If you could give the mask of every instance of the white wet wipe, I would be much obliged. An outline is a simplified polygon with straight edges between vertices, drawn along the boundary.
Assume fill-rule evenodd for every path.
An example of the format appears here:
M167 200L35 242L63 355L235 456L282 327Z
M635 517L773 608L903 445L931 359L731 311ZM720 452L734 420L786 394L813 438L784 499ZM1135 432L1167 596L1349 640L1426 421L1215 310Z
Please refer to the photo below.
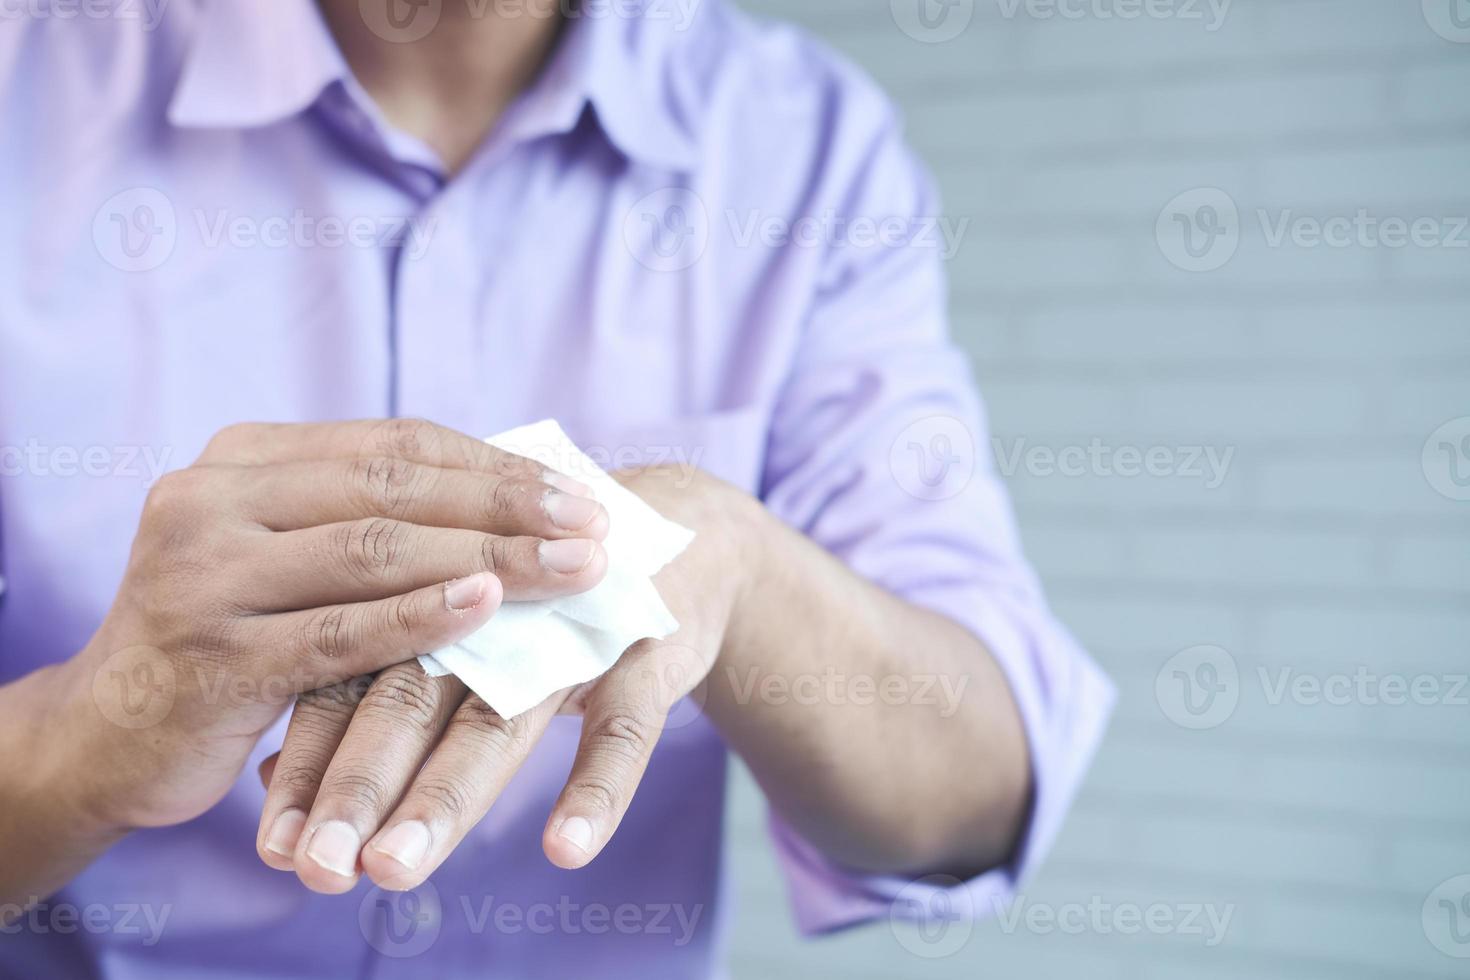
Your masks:
M485 440L496 447L532 459L588 485L609 515L609 532L603 543L608 559L607 575L596 587L584 593L556 599L505 603L484 627L459 642L418 659L430 676L454 674L502 716L511 719L559 690L594 679L612 667L625 650L640 639L668 637L679 627L651 582L653 576L688 547L695 532L666 519L644 501L606 474L571 441L554 420L548 420L510 430Z

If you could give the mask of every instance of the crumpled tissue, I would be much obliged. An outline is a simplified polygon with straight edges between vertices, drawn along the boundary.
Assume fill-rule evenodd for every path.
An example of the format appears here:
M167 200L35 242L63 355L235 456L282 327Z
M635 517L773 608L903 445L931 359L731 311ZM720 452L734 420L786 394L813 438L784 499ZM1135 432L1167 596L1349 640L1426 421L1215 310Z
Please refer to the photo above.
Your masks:
M568 437L553 419L513 429L485 440L498 448L536 460L589 486L609 515L609 531L603 543L608 559L607 575L596 587L584 593L549 600L505 602L484 627L455 644L418 659L430 676L454 674L502 716L509 719L540 703L556 691L594 679L610 669L626 649L642 638L667 638L679 625L651 582L653 576L688 547L695 532L667 519L599 468Z

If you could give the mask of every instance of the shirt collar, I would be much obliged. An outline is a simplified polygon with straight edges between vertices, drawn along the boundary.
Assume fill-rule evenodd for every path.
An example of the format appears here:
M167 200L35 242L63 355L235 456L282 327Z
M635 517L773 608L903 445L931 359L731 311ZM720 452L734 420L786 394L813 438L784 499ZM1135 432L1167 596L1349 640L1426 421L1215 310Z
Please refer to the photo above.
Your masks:
M632 6L593 4L571 16L548 67L512 108L501 126L503 138L526 139L572 130L588 107L610 143L628 158L682 171L693 167L697 157L695 114L683 109L676 86L669 83L686 30L658 13L661 0L638 0ZM169 122L182 127L245 128L268 125L307 110L335 82L351 84L351 74L314 0L273 0L267 14L257 0L205 0L169 109Z
M309 108L328 85L347 76L349 71L313 0L272 0L268 8L255 0L205 0L199 11L197 23L168 112L169 122L182 127L246 128L271 124Z
M697 113L686 112L676 80L682 46L688 43L688 28L680 29L669 16L668 4L659 0L640 0L635 4L590 4L568 24L563 53L574 63L569 69L572 85L580 88L608 139L628 158L675 169L691 169L697 158ZM558 82L548 74L547 81Z

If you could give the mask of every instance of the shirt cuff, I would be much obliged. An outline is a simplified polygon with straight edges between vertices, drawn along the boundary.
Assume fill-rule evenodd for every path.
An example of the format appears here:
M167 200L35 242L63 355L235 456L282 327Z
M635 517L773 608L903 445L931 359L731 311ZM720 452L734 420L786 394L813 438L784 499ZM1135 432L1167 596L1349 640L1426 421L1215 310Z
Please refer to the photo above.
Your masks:
M787 883L798 927L806 936L825 933L884 917L928 921L941 917L978 919L995 913L1014 897L1050 850L1106 728L1116 696L1113 685L1064 628L1043 609L1018 609L966 586L907 596L912 602L945 615L970 629L984 644L1001 667L1011 687L1028 741L1033 777L1033 804L1014 859L964 882L942 874L923 877L866 874L836 865L773 812L769 818L770 832Z

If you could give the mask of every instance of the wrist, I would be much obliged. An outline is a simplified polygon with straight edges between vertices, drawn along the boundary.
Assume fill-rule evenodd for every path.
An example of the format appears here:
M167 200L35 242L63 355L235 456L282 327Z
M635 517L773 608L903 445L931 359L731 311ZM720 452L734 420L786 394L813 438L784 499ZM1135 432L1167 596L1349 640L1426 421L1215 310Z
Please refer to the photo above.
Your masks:
M729 500L723 507L729 552L727 564L732 584L729 613L719 659L724 664L740 659L742 651L755 647L754 631L762 619L760 607L769 600L765 598L771 579L770 569L779 559L773 554L780 546L783 526L758 499L728 486Z
M87 668L85 652L69 661L39 670L25 679L35 684L34 694L26 697L37 717L29 728L31 740L27 757L33 760L31 790L66 821L70 835L113 841L133 829L122 816L118 802L129 768L121 757L130 740L120 737L128 734L106 719L96 702L92 681L94 671Z

